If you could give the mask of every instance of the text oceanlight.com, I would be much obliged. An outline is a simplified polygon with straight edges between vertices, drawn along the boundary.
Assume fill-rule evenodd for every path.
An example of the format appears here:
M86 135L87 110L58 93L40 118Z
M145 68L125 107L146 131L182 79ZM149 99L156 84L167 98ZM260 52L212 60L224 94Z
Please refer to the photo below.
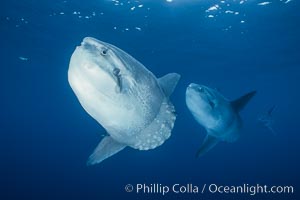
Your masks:
M158 194L165 195L169 193L178 194L202 194L206 193L217 194L247 194L251 195L262 194L294 194L294 186L272 186L256 184L254 185L247 184L235 185L230 185L232 186L226 185L210 184L196 185L191 183L185 184L178 184L178 183L171 185L166 185L157 183L151 184L147 184L143 183L141 184L137 184L133 185L128 183L125 187L125 192L132 192L138 194Z

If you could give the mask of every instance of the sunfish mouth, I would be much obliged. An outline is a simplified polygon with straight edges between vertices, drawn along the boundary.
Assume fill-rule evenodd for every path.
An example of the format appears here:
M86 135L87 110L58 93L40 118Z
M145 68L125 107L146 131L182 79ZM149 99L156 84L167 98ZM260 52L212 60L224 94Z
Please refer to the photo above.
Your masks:
M108 49L109 51L108 45L107 43L100 41L90 37L85 37L87 38L84 38L79 47L80 48L84 48L82 49L88 50L92 52L101 52L99 53L103 56L107 55Z
M93 38L89 37L85 37L81 43L81 45L90 44L88 45L101 46L99 45L107 46L107 43L103 42L99 40L97 40Z
M194 91L198 93L202 99L203 99L207 102L208 102L211 107L213 108L215 107L215 103L212 101L216 98L215 96L210 90L210 89L205 86L196 84L195 83L191 83L191 85L190 83L187 89L187 91L190 90Z
M197 92L201 94L201 95L214 96L209 90L206 86L200 85L193 83L189 84L189 85L187 89L190 90L192 90Z

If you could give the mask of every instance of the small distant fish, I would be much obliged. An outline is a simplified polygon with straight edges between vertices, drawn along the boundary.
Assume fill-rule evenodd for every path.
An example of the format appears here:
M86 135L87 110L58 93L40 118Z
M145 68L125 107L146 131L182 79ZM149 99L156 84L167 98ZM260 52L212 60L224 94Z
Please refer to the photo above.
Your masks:
M260 3L256 4L262 6L267 5L272 3L270 2L262 2Z
M228 14L234 14L234 11L228 10L226 10L225 13Z
M215 11L219 9L220 8L219 5L215 4L217 5L212 6L206 10L206 12Z
M265 127L275 135L276 133L273 128L274 121L272 115L273 112L276 106L274 104L267 112L262 114L258 117L258 121Z
M19 59L23 61L28 61L29 59L29 58L21 56L19 56Z

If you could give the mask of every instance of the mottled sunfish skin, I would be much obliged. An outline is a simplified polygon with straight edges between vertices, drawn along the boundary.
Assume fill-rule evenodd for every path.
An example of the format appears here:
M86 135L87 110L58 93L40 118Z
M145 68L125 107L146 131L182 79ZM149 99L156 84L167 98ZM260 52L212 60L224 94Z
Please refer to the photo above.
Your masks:
M188 108L197 122L205 128L207 132L207 135L202 144L196 155L197 157L203 155L216 145L219 141L234 142L240 137L240 130L242 126L242 121L239 115L239 111L243 109L248 102L256 93L256 91L253 91L245 95L234 101L229 101L224 97L216 90L203 85L191 83L186 90L186 103Z
M104 137L89 158L87 164L92 165L98 163L120 151L127 146L141 150L146 150L153 149L163 144L165 140L169 138L175 122L176 117L174 113L175 109L169 99L180 78L180 74L172 73L168 74L160 78L156 78L152 73L139 62L131 56L122 50L112 45L87 36L73 53L69 63L68 77L69 83L80 103L87 113L97 121L107 131L108 136Z

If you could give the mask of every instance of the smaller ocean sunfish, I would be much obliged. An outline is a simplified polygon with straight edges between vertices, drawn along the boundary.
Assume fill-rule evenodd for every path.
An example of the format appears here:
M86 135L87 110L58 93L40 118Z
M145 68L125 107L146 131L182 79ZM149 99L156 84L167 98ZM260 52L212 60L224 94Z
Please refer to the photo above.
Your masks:
M229 101L224 97L216 90L205 86L192 83L187 87L186 94L186 102L187 106L197 122L203 126L207 130L207 135L197 153L197 156L201 156L207 152L216 145L219 141L234 142L240 137L239 133L242 123L239 112L256 93L256 91L253 91L245 95L234 101Z

